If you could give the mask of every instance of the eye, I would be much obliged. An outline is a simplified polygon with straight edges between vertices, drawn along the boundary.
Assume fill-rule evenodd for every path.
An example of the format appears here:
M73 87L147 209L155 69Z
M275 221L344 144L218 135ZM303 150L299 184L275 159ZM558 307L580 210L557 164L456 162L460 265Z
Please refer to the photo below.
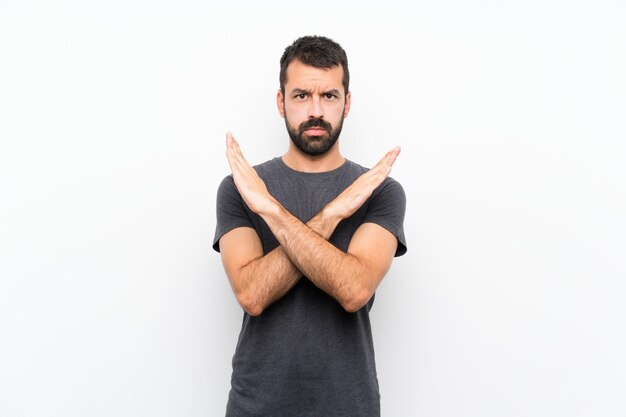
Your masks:
M296 94L295 98L301 100L305 99L307 95L308 94L302 93L297 95Z
M337 97L335 96L337 95L335 95L331 93L326 93L325 96L326 99L331 100Z

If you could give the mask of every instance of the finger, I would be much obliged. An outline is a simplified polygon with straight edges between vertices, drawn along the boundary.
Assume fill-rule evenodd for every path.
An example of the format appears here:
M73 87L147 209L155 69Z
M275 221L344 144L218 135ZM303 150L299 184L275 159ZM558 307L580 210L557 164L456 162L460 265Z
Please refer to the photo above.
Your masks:
M228 163L230 167L232 173L234 174L237 169L237 164L232 153L232 151L231 149L227 149L226 154Z
M226 155L230 166L232 171L232 143L233 139L232 134L229 130L226 134L226 142L225 140L226 146Z
M249 165L245 159L236 141L233 142L232 151L234 159L241 168L244 169Z
M245 159L243 156L243 154L237 141L234 141L234 145L233 146L236 153L240 156Z
M227 144L227 154L231 155L231 159L236 157L235 146L236 141L234 140L233 135L229 133L226 140Z
M387 152L387 153L375 167L369 172L372 183L377 186L389 175L400 151L400 147L396 146L396 147Z
M372 170L376 169L384 163L389 156L391 151L388 151L378 162L373 168L372 166Z
M229 164L234 175L237 171L237 174L241 175L248 165L241 153L238 149L238 145L231 132L227 132L227 156Z
M236 154L233 149L231 144L227 150L226 153L227 158L230 166L233 171L240 165Z
M231 132L229 130L226 134L226 145L227 147L231 146L231 145L234 140L234 138Z
M227 149L226 150L227 156L229 159L229 163L231 166L231 170L233 167L233 163L237 162L236 161L237 156L235 151L234 146L236 142L231 132L227 132L226 139L226 145Z
M238 143L230 131L228 131L226 135L226 139L227 151L230 151L232 156L236 158L240 156L241 154L241 158L243 156L239 148Z
M391 157L397 157L400 151L400 147L398 146L396 146L388 152L386 156Z
M241 162L243 166L247 168L252 169L250 164L248 162L244 156L239 146L239 145L235 140L234 145L234 149L239 161Z
M234 150L237 148L238 144L237 140L234 137L230 131L228 131L226 135L226 139L227 147L231 148Z
M396 147L389 151L387 155L383 158L382 164L389 168L394 164L400 152L400 148L401 147L397 146Z
M383 157L372 169L372 171L376 171L381 170L383 166L387 166L387 167L394 162L396 157L399 152L399 147L395 147L386 153Z

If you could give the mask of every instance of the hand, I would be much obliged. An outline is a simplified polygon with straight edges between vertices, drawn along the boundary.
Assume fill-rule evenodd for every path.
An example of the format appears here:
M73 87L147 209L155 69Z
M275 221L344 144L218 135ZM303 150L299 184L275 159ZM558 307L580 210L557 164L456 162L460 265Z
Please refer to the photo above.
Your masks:
M400 147L396 147L391 150L371 169L358 178L347 188L324 208L325 213L340 220L344 219L350 216L363 205L373 192L385 179L388 176L395 161L400 152Z
M252 211L258 214L271 211L276 206L277 202L268 191L265 184L255 171L249 164L244 157L237 142L229 131L226 136L226 153L235 184L244 201Z

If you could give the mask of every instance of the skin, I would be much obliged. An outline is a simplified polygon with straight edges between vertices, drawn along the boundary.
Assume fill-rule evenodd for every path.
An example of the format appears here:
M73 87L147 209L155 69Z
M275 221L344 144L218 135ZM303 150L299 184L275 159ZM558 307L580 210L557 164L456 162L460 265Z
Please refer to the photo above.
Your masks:
M351 93L344 94L342 81L343 71L339 66L329 70L308 66L296 60L291 63L287 70L287 82L285 86L285 96L279 88L276 99L279 113L287 122L291 129L295 129L304 121L314 118L321 118L332 125L333 130L340 124L340 120L348 116L351 104ZM317 156L311 156L301 152L291 140L288 151L283 157L283 161L289 166L299 171L310 172L320 172L332 170L345 162L339 150L339 141L325 154Z
M254 229L247 227L235 228L220 238L220 248L223 264L236 298L244 310L254 316L260 315L265 308L288 292L303 275L321 289L337 300L347 312L356 312L368 302L389 268L397 247L397 240L393 234L375 223L364 223L357 229L350 242L347 252L341 251L328 241L339 222L353 214L362 205L389 174L400 151L399 147L390 150L377 165L361 176L306 224L289 213L267 190L265 184L246 160L237 142L229 131L226 138L226 153L236 186L246 204L267 223L280 245L264 256L260 240ZM350 106L350 93L344 94L342 82L342 68L319 69L294 61L288 67L284 101L281 90L277 95L278 112L294 129L309 118L323 118L335 128L343 116L347 116ZM339 151L339 141L325 154L314 156L303 153L290 141L289 149L281 158L291 168L305 172L322 172L338 168L345 160ZM326 94L330 91L339 92L338 97L332 98ZM311 136L322 133L313 131Z

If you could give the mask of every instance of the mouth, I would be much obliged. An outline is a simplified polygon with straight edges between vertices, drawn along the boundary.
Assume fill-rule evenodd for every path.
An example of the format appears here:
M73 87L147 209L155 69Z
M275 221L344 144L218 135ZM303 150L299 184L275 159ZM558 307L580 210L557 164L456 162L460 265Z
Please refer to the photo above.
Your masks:
M317 127L313 127L313 128L306 129L305 132L310 136L319 136L325 134L327 131L325 129Z

